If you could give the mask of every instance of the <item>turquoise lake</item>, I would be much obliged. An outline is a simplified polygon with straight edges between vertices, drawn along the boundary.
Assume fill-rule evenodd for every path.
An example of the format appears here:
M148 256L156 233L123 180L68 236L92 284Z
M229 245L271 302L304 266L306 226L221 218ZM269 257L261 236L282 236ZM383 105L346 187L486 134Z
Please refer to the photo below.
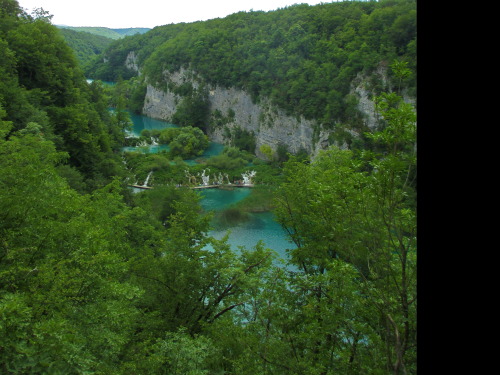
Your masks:
M287 259L287 249L296 248L293 244L288 241L286 234L279 224L276 221L274 215L270 212L254 213L249 215L249 220L227 228L213 230L208 233L216 239L222 239L228 231L230 233L228 241L233 250L237 250L240 245L251 250L261 239L265 247L273 250L283 259ZM201 204L202 208L207 211L216 211L225 209L242 199L251 194L251 188L236 188L232 190L216 189L204 189L198 192L202 196ZM178 126L167 122L146 117L129 112L133 125L132 133L138 137L143 129L161 129ZM220 154L225 145L211 142L208 148L201 157L208 157ZM159 145L157 146L150 146L142 151L154 153L163 150L168 150L168 145ZM138 148L130 147L125 147L124 150L135 150ZM196 163L195 160L185 160L190 164Z
M133 124L132 130L129 134L139 137L143 130L163 129L168 128L178 127L177 125L160 120L150 118L142 115L138 115L129 111L128 112ZM209 146L199 158L208 158L212 156L219 155L222 151L225 145L212 142L210 142ZM157 153L161 151L169 151L169 145L151 145L140 149L144 152L153 153ZM136 151L138 147L123 147L122 151ZM189 164L194 164L196 163L195 159L184 160Z
M287 240L286 234L282 228L276 221L274 215L270 212L265 212L261 213L253 213L249 214L249 220L227 228L219 229L215 229L209 232L209 234L220 241L229 230L229 234L228 242L235 251L239 246L243 246L248 249L252 249L257 244L259 240L263 241L265 247L274 250L282 260L288 259L287 250L296 247ZM251 188L236 188L232 190L214 189L204 189L199 193L202 197L201 204L202 208L208 211L217 211L225 209L229 207L233 204L251 194Z
M139 137L143 129L144 130L163 129L167 128L178 127L178 126L168 122L147 117L142 115L138 115L134 113L129 111L129 115L133 123L132 134Z

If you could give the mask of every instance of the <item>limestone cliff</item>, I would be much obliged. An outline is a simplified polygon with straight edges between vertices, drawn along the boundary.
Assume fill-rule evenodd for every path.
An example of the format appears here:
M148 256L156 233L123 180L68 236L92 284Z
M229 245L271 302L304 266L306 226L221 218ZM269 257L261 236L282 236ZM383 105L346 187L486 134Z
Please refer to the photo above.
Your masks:
M141 72L138 63L137 56L136 56L134 51L131 51L127 56L125 62L125 66L129 69L133 71L138 73L140 76Z
M223 125L214 121L210 122L208 133L211 140L219 143L228 144L227 134L238 127L255 135L257 156L262 157L259 150L261 145L269 145L275 152L280 144L286 145L289 152L294 153L303 150L314 156L319 150L327 148L331 143L330 131L323 129L321 125L315 121L308 120L301 116L296 117L287 115L284 111L271 104L268 100L262 99L258 104L253 102L249 94L237 88L228 88L216 86L209 86L208 91L209 106L212 117L217 113L225 119ZM161 90L148 83L143 110L144 114L150 117L170 121L182 97L167 89ZM369 98L369 92L365 87L361 78L353 88L352 92L359 98L358 108L365 114L367 127L373 128L377 121L373 103ZM179 85L189 81L195 89L199 87L200 82L195 73L189 70L182 69L174 73L166 73L167 81L175 85Z

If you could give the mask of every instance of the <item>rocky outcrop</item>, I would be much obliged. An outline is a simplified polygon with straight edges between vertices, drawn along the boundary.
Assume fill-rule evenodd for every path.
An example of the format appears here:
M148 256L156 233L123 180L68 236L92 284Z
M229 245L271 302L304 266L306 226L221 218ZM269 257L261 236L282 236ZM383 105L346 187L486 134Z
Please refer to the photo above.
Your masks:
M351 83L351 94L356 95L358 102L357 109L360 111L364 118L365 126L372 130L376 128L380 121L380 117L375 107L375 103L372 99L373 95L373 91L370 87L370 77L359 74ZM382 91L391 92L393 88L388 78L388 67L382 64L375 70L373 78L378 79ZM402 96L404 101L416 105L415 99L403 92Z
M177 104L181 98L169 91L165 92L160 90L149 84L148 83L143 109L143 114L152 118L164 120L169 121L175 112Z
M280 109L274 106L268 101L264 100L257 104L253 102L251 96L242 90L234 88L209 87L209 107L212 114L217 111L228 118L227 113L232 113L231 119L225 122L222 127L212 123L209 128L209 136L212 141L225 144L229 142L226 135L237 128L251 132L256 136L256 155L262 157L259 150L261 145L269 145L275 152L280 144L286 145L289 152L294 153L304 150L312 154L327 146L328 132L320 131L319 124L301 117L288 116ZM175 112L177 104L183 99L170 90L161 90L148 83L143 112L146 116L169 121ZM189 79L196 89L199 83L192 79L193 73L185 69L168 75L169 82L178 85Z
M357 85L353 85L352 92L355 93L358 99L358 109L363 115L365 122L365 124L368 128L373 129L375 128L378 122L378 117L377 113L375 109L375 103L370 99L371 95L371 90L367 89L363 80Z
M319 147L315 141L314 130L318 125L301 117L292 117L287 115L281 110L273 106L269 102L264 100L258 104L253 103L250 95L240 89L215 87L210 90L209 96L210 108L212 112L218 110L224 115L230 112L234 113L230 121L221 127L210 126L210 138L217 142L224 143L226 132L238 127L249 132L254 132L256 139L256 154L261 157L259 149L263 145L269 145L275 152L280 144L285 145L292 154L304 150L311 154Z
M212 115L218 112L225 120L222 124L212 121L209 127L208 135L213 142L228 144L229 140L226 136L237 128L254 133L256 141L256 156L263 157L258 148L263 145L269 145L275 152L280 144L285 145L290 153L296 153L303 149L313 156L320 150L327 148L330 144L330 131L322 128L318 122L305 119L301 116L289 116L282 110L273 105L267 100L263 99L258 103L254 103L250 95L240 89L215 86L208 88L209 109ZM178 105L182 98L169 89L161 90L148 83L143 112L146 116L155 118L170 121ZM353 84L352 93L358 97L359 101L358 107L365 117L366 125L371 128L375 127L378 121L374 105L370 98L370 92L366 87L365 81L361 77ZM196 78L196 74L189 70L182 69L174 73L166 73L167 81L174 85L179 85L188 81L197 89L200 83ZM134 61L132 56L129 61Z
M141 73L138 63L138 60L136 55L134 51L131 51L127 56L125 62L125 66L129 69L136 72L140 75Z

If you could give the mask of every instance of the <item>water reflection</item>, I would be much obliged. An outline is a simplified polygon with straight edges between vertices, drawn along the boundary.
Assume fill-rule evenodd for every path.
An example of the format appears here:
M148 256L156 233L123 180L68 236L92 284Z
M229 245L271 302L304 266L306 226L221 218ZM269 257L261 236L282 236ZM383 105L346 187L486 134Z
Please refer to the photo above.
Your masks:
M219 240L223 238L229 230L230 234L228 242L235 251L239 246L243 246L248 249L254 248L258 241L262 240L265 247L274 250L283 261L288 260L287 249L295 249L295 245L288 240L285 232L282 227L278 224L273 213L269 212L261 213L248 213L248 220L229 225L224 228L218 227L210 231L209 235ZM202 197L201 204L205 210L209 210L220 211L228 208L233 204L251 194L251 188L234 188L233 190L213 189L206 189L200 193Z
M136 114L130 111L128 111L131 120L133 124L132 131L132 135L139 137L143 130L149 130L158 129L160 130L168 128L177 128L178 126L174 124L161 120L154 119L146 116Z

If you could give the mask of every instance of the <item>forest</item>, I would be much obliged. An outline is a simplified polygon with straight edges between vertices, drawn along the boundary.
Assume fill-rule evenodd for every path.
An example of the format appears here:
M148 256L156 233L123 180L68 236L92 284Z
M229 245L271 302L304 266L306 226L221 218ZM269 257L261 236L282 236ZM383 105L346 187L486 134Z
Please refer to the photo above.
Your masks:
M145 33L151 29L143 28L113 29L102 27L80 27L58 26L64 38L67 43L75 53L79 63L84 71L87 64L91 63L98 56L110 45L113 40L123 38L129 35L133 35L139 33Z
M113 40L111 38L86 32L73 30L68 28L59 28L66 42L75 53L77 59L82 68L88 63L92 62L95 57L99 55L110 45Z
M240 12L222 19L160 27L112 42L91 63L84 65L78 57L79 42L71 46L43 9L24 11L16 0L0 0L0 372L6 374L249 374L417 374L417 181L416 108L403 95L416 95L416 1L406 0L297 5L270 12ZM189 110L178 114L179 129L143 133L135 141L126 136L131 124L128 110L140 109L143 80L122 64L130 50L135 50L144 73L161 87L163 71L189 64L208 82L247 89L257 101L266 95L283 109L314 118L329 126L358 121L346 88L357 73L368 74L383 63L390 72L391 85L372 84L379 88L374 98L380 118L377 130L363 132L363 146L347 149L332 146L312 158L306 154L289 155L285 149L263 161L253 155L251 135L243 133L219 155L190 166L182 158L199 156L208 143L203 116L186 116ZM287 264L276 265L276 252L262 239L252 248L232 248L227 240L209 236L214 214L201 209L200 194L184 185L186 169L193 175L207 167L234 176L255 169L261 186L240 213L260 207L271 210L291 242ZM172 145L170 151L156 154L122 151L124 146L153 139ZM133 178L144 177L149 170L157 170L154 188L135 195L128 186ZM188 87L179 87L196 114L203 114L204 104ZM117 82L106 87L100 80Z
M250 93L255 101L268 96L274 104L292 114L320 121L326 128L333 128L340 123L358 130L361 126L356 110L356 101L349 93L350 84L360 73L371 77L371 90L379 95L385 84L372 73L378 69L386 67L395 59L406 62L413 75L404 79L406 92L411 96L416 96L416 0L386 0L384 1L326 3L313 6L298 4L272 12L257 11L236 13L221 19L190 23L174 24L157 27L147 33L116 41L99 57L86 70L87 77L115 82L119 77L127 80L134 76L139 82L147 77L148 82L160 88L172 87L164 72L174 72L182 67L192 69L209 84L241 88ZM125 67L124 61L131 50L135 53L142 75ZM192 94L180 87L174 89L179 94L188 96ZM142 82L137 83L138 91Z

